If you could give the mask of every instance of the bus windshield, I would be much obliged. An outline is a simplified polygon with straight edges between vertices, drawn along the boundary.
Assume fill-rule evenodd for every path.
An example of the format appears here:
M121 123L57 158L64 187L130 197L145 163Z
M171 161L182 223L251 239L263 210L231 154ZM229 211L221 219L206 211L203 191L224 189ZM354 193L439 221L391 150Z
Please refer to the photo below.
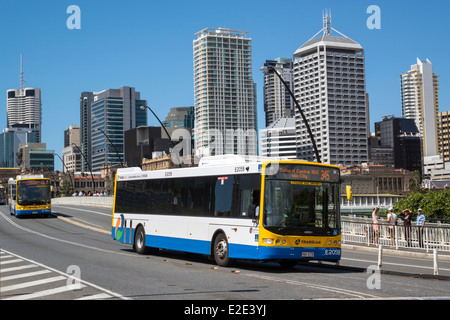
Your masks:
M51 200L51 194L50 185L48 180L19 180L17 183L18 189L17 193L18 197L18 204L23 206L32 205L39 205L50 204Z
M289 177L285 175L280 176L266 176L263 211L263 224L266 229L271 232L282 235L339 235L340 229L339 183L335 182L325 182L296 180L289 176L290 179L282 179Z

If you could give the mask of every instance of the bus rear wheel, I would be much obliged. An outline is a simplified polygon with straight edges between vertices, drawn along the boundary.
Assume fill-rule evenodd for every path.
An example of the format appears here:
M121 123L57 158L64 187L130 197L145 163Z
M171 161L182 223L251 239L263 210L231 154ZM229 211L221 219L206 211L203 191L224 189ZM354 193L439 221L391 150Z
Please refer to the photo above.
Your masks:
M225 235L221 233L216 236L216 237L214 241L213 252L214 259L217 265L224 267L226 267L231 265L233 261L229 257L229 249L228 242Z

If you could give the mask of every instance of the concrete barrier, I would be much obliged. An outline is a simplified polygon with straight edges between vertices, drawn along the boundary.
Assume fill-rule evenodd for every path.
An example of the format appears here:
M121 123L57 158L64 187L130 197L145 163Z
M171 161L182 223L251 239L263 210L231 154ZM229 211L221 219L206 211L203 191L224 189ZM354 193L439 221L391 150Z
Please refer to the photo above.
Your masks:
M113 197L102 197L86 196L81 197L68 197L52 198L52 204L57 205L68 205L83 206L87 206L107 208L113 208Z

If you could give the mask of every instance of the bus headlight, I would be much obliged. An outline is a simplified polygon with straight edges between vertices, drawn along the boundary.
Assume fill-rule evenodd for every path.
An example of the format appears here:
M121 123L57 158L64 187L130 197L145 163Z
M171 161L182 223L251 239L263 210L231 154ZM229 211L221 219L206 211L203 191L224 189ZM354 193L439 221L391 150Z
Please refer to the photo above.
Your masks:
M274 243L274 239L263 238L263 243L266 244L273 244Z

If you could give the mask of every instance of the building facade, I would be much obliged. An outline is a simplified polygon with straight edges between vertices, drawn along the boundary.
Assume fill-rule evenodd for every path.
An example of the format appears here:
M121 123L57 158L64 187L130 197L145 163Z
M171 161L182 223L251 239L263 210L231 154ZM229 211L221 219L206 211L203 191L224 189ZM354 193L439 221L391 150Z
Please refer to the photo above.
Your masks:
M19 167L18 154L19 148L21 144L32 143L38 143L39 132L37 129L15 128L6 128L0 135L0 167L14 168Z
M194 107L192 106L190 107L177 107L171 108L163 123L165 127L180 127L192 129L194 126Z
M377 144L370 147L376 149L374 150L392 149L392 162L390 165L397 169L405 169L411 171L417 171L422 172L421 141L419 131L413 119L390 117L385 117L382 122L375 122L375 133ZM388 164L384 162L388 158L384 158L381 163L372 158L371 161L376 164Z
M260 143L260 151L261 156L280 158L296 159L296 145L295 124L295 120L294 116L289 118L279 118L265 129L261 130Z
M280 79L274 72L278 73L289 87L292 92L293 88L293 76L292 78L293 64L291 58L283 58L281 57L274 60L267 60L262 68L260 69L264 75L264 100L265 122L265 127L268 127L280 118L289 118L294 116L294 103L288 91Z
M41 98L41 88L22 88L20 89L13 89L7 90L7 127L10 128L14 127L32 130L36 130L38 142L41 142L42 111Z
M423 146L423 157L434 156L438 154L438 124L439 102L439 86L438 75L433 73L432 65L429 60L423 61L417 58L417 64L411 66L411 70L406 73L401 75L401 89L402 111L403 117L414 120L420 132Z
M440 153L443 158L444 162L450 162L450 111L446 111L444 112L440 112L439 115L439 147Z
M80 99L81 125L81 149L89 162L92 170L100 172L102 164L114 165L124 163L124 131L141 126L147 126L147 104L146 100L141 100L140 93L131 87L122 87L119 89L110 89L99 92L83 92ZM83 157L82 166L82 171L88 171L89 167Z
M195 122L195 150L198 155L217 155L227 153L257 155L257 138L256 91L252 73L252 39L247 37L247 32L231 30L227 28L207 28L196 33L197 38L193 41L194 61Z
M369 116L365 79L365 61L364 50L361 45L340 33L331 27L331 18L325 15L323 29L298 49L294 54L294 68L293 72L294 82L294 94L311 128L322 162L331 164L347 166L368 161L368 140ZM298 110L295 111L296 131L297 158L314 161L315 157L311 140L306 127ZM340 36L331 35L332 31L336 31Z

